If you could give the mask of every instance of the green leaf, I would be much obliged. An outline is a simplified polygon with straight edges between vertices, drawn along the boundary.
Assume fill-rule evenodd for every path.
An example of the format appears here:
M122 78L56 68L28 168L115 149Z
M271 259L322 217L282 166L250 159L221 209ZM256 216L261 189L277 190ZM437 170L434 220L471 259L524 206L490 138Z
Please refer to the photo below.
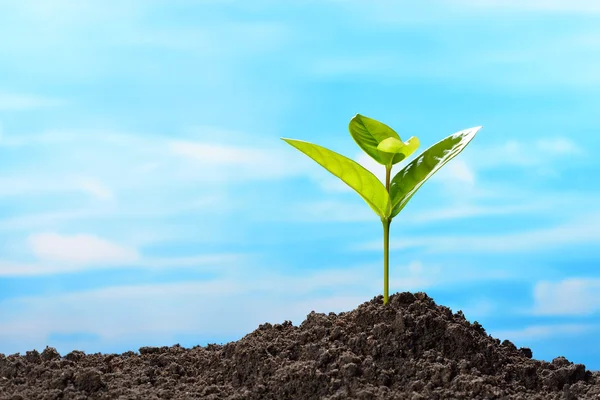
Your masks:
M390 200L389 194L383 184L376 176L356 162L348 158L323 147L308 142L292 139L280 138L308 156L347 184L358 193L377 214L383 218L387 217L391 211Z
M378 144L377 149L388 153L398 153L400 149L404 148L404 143L400 140L399 140L394 137L390 137L386 139L385 139Z
M384 140L380 143L377 148L381 151L383 151L396 154L393 159L392 164L395 164L410 156L420 145L419 139L416 137L412 137L406 142L391 137Z
M390 127L376 120L357 114L351 120L349 124L349 130L352 137L361 149L376 161L383 165L390 165L395 155L378 149L378 144L388 138L393 137L400 141L400 136Z
M458 132L440 141L432 146L408 164L394 176L390 184L390 194L392 211L390 217L393 218L401 211L416 192L423 184L427 180L438 170L450 160L460 153L475 136L475 134L482 128L479 126Z

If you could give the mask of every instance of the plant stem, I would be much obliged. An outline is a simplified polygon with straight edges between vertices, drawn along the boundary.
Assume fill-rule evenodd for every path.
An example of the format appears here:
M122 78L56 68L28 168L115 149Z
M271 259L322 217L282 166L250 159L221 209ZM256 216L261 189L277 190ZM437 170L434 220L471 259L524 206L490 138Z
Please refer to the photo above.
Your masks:
M384 305L388 303L389 293L389 230L391 222L391 218L382 219L384 234ZM386 189L389 195L390 187L390 181L391 165L386 167Z
M388 219L386 220L382 220L383 224L384 234L384 305L388 303L389 287L389 229L391 221Z

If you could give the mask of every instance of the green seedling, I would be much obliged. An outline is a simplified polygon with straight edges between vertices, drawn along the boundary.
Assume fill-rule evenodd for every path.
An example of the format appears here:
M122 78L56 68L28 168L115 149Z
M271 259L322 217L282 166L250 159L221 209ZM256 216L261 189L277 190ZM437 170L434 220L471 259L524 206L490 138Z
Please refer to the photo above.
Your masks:
M482 126L475 127L460 131L440 141L429 148L405 166L390 180L392 166L407 158L421 145L417 137L412 137L404 143L398 134L388 126L376 120L358 114L350 120L349 130L352 137L361 149L380 164L384 165L386 169L385 187L375 175L353 160L320 146L304 141L284 138L280 138L305 154L343 181L358 193L381 219L384 232L384 304L388 304L389 284L389 228L392 220L406 205L423 183L450 160L460 153L474 137Z

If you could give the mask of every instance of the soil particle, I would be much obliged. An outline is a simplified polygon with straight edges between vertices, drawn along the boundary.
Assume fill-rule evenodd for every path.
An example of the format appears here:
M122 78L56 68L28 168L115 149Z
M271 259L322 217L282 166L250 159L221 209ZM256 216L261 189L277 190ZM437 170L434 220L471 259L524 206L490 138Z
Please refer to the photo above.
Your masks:
M453 313L449 308L437 305L424 293L403 292L391 296L386 306L381 295L349 312L323 314L312 311L298 327L288 321L278 324L265 323L238 341L223 345L213 344L186 349L180 346L146 347L120 354L88 354L75 350L62 357L54 348L48 347L41 353L35 350L9 355L0 354L0 400L52 399L229 399L327 399L506 399L551 400L600 399L600 373L586 370L584 364L574 364L560 355L550 363L533 359L530 348L518 348L511 341L492 338L478 322L469 323L461 311Z

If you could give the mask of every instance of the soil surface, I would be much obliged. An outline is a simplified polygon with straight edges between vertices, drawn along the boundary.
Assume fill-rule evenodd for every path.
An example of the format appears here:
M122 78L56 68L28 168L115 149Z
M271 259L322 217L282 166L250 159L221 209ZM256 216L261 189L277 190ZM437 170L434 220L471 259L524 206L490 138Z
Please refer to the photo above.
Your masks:
M600 399L600 372L590 372L581 364L574 364L559 356L550 363L533 359L529 348L517 348L508 339L502 342L488 335L479 323L467 321L461 311L454 314L449 308L437 305L424 292L393 294L385 307L381 295L349 312L323 314L311 312L299 327L288 321L273 325L267 323L238 341L223 345L213 344L186 349L178 345L170 347L145 347L120 354L87 354L75 350L63 357L49 346L41 353L35 350L8 356L0 354L0 400L56 399L291 399L529 399Z

